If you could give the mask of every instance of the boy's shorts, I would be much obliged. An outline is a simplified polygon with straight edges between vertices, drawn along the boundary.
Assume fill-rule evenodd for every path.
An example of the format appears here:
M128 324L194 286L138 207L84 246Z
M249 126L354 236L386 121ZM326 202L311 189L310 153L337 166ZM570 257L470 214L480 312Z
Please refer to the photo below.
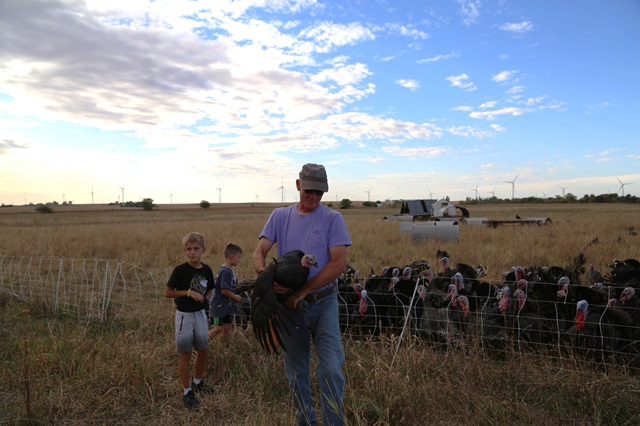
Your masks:
M175 332L176 348L178 352L191 352L192 349L199 350L204 350L208 348L208 330L207 317L204 309L196 312L184 312L176 310L175 323Z
M220 325L221 326L227 324L232 324L233 319L231 315L225 315L227 316L219 317L212 317L211 320L212 325L216 326Z

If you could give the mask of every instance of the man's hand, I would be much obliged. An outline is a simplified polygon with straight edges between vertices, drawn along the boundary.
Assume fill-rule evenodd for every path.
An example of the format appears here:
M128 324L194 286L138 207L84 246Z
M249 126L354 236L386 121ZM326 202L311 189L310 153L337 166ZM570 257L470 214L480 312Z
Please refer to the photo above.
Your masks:
M290 289L279 284L275 282L273 284L273 289L276 294L282 294L287 293Z
M296 293L292 294L288 297L286 301L286 305L293 309L297 307L300 301L303 300L306 295L303 291L297 291ZM275 282L273 284L273 289L276 294L284 294L288 293L292 290Z
M286 302L287 306L288 306L293 309L297 308L300 301L304 300L304 299L306 295L299 291L290 296L287 300Z

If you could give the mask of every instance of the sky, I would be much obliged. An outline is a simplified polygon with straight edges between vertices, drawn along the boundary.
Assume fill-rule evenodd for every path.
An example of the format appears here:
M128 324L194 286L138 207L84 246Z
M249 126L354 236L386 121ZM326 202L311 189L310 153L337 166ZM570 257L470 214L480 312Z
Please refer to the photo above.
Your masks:
M323 201L449 198L454 201L475 198L547 197L610 193L640 195L640 0L561 0L214 0L0 0L0 203L17 205L55 201L84 204L153 199L155 204L214 202L296 202L295 178L304 163L323 163L329 176L329 190Z

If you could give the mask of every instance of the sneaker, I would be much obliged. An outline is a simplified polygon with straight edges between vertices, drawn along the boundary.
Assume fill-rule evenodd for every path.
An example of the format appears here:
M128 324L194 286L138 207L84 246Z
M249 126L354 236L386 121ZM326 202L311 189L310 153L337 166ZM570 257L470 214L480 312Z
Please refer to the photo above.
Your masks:
M184 406L188 409L192 409L196 408L199 404L199 402L195 396L194 391L190 390L188 393L183 396L183 402Z
M196 385L192 380L191 386L193 390L197 393L210 395L214 394L214 388L209 386L203 380L198 384Z

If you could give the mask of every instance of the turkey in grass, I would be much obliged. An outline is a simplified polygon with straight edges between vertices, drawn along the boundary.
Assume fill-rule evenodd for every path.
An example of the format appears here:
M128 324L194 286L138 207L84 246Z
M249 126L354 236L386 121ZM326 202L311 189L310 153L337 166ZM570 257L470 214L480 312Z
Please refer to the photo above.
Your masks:
M285 321L292 322L283 306L284 300L273 289L274 282L289 289L283 296L287 297L304 286L308 278L311 266L318 266L314 254L306 254L299 250L293 250L274 260L262 271L256 279L252 299L252 307L251 318L255 336L263 348L273 353L278 353L278 347L282 347L286 351L280 336L283 330L290 335Z

